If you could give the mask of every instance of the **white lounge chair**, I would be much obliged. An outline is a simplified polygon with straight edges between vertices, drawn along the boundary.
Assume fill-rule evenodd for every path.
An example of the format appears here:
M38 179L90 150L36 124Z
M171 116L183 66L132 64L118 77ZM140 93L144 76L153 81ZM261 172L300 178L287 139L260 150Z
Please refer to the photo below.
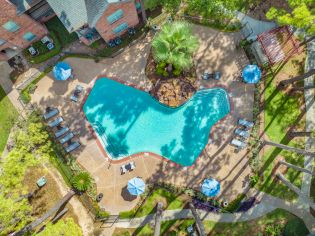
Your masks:
M43 115L43 119L46 120L47 120L53 117L59 113L59 110L56 108L54 108L48 111L44 114Z
M231 144L237 147L237 148L242 149L246 147L247 145L247 144L239 140L235 139L234 138L231 142Z
M77 148L80 147L81 144L80 143L76 141L77 142L72 142L70 145L65 148L65 150L68 154L69 153L73 151Z
M67 142L72 138L74 137L74 134L71 132L69 133L58 141L62 144L63 144Z
M56 119L52 121L47 124L50 128L56 127L58 125L62 122L63 122L63 118L59 116L59 117L56 118Z
M239 125L242 125L248 128L252 128L254 125L254 123L246 120L244 119L239 119L238 122Z
M240 129L236 129L234 132L235 134L240 136L244 138L248 138L250 135L250 133L248 131Z
M69 131L69 127L62 127L62 128L55 132L55 138L58 138L65 134Z

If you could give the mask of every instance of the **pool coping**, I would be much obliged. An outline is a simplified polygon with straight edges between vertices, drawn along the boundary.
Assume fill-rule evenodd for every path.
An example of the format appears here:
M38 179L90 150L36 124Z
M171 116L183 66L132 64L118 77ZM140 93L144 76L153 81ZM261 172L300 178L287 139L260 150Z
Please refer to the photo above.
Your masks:
M100 150L103 155L110 163L117 164L123 163L131 160L138 157L142 157L143 158L147 156L152 156L158 159L166 162L170 164L170 166L185 168L190 168L194 167L202 155L206 148L207 148L212 144L208 141L213 138L212 129L217 125L223 122L229 116L234 113L234 105L232 99L230 95L230 90L225 85L219 84L214 87L226 89L230 105L230 112L217 122L211 127L207 143L191 166L183 166L165 157L149 151L145 152L141 152L130 155L118 160L114 160L109 157L106 151L94 130L83 111L83 107L89 95L97 80L104 78L106 78L134 88L142 91L148 93L152 97L148 92L143 86L132 84L134 83L127 82L116 77L110 77L104 74L100 74L94 79L89 83L84 96L80 104L80 113L88 124L88 128L91 134L94 138ZM210 88L214 88L213 86L207 85L203 87L206 89ZM201 90L196 90L199 91Z

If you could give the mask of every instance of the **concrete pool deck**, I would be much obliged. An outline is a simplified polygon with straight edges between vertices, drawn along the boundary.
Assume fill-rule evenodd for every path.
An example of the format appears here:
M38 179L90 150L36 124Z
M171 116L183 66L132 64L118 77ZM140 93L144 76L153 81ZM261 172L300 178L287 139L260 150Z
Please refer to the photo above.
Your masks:
M213 177L221 181L221 192L219 197L228 200L234 199L238 193L242 193L249 181L250 168L248 164L249 160L246 149L234 154L234 148L229 145L238 119L242 117L251 120L252 114L254 87L238 81L242 67L248 63L242 50L236 49L236 45L240 38L239 33L223 33L201 26L194 26L194 32L200 39L201 46L195 56L198 78L206 69L210 72L218 70L222 73L222 79L218 81L200 81L200 86L207 87L221 86L227 89L231 98L233 110L223 121L218 123L212 128L210 141L195 165L191 167L181 167L151 154L139 154L132 158L136 165L136 169L124 175L120 174L120 163L111 163L109 159L104 157L104 152L98 146L88 127L89 125L80 111L80 104L71 102L70 95L77 84L82 84L86 89L92 81L102 73L110 77L116 77L123 81L143 87L147 90L151 87L144 73L146 59L149 54L151 37L149 35L143 40L114 58L105 59L97 63L90 59L70 58L65 60L74 70L74 79L69 81L55 81L50 73L38 82L38 86L32 97L32 102L43 108L47 106L55 106L59 108L66 124L80 133L79 137L82 147L74 153L77 160L92 176L96 181L98 192L102 192L104 196L100 205L113 214L131 209L138 203L137 199L132 199L127 193L125 188L129 179L139 176L149 183L157 181L162 181L181 186L186 186L197 188L205 177ZM131 158L127 158L122 163L128 163Z

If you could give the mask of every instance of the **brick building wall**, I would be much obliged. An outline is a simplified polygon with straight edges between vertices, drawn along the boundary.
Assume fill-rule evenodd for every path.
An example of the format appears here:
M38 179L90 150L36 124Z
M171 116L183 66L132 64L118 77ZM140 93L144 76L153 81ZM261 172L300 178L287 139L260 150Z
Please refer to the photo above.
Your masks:
M7 0L0 0L0 40L5 40L6 42L0 46L0 51L9 48L16 50L24 49L29 46L32 42L40 39L48 33L47 28L40 23L35 21L29 16L25 14L17 15L16 12L16 6L11 3ZM14 21L20 28L16 32L11 32L6 29L2 26L10 20ZM36 36L36 38L30 42L24 39L23 35L28 32L30 32ZM0 60L5 60L6 58L4 54L0 52ZM17 47L17 49L14 48Z
M118 26L123 23L127 23L129 27L133 27L137 25L139 23L139 19L137 13L137 12L134 1L130 1L126 2L118 3L113 3L109 5L97 22L95 27L103 39L108 42L108 41L117 37L125 33L127 31L125 30L123 31L117 34L116 34L112 31ZM123 17L111 24L108 22L107 17L119 9L123 10Z

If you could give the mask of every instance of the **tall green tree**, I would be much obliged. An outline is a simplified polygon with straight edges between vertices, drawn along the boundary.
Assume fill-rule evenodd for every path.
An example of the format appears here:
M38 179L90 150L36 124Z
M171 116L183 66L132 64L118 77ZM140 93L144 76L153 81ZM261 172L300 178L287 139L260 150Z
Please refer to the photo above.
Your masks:
M266 15L268 19L275 20L281 25L289 25L293 26L297 28L304 29L306 33L310 36L314 36L315 39L315 0L288 0L290 9L288 12L284 9L279 9L272 7L269 10Z
M81 228L76 224L72 218L68 218L65 220L59 220L56 224L48 223L43 231L37 234L39 236L52 236L50 235L59 236L79 236L83 235L82 232Z
M26 121L20 122L17 129L14 133L14 148L9 152L7 156L3 158L0 164L0 232L4 232L8 233L19 230L25 226L28 222L32 220L31 213L32 209L27 199L20 198L21 195L27 193L27 189L23 184L24 177L28 168L35 166L44 161L51 151L51 145L49 139L49 135L40 121L40 119L36 114L30 116Z
M156 62L164 62L168 64L169 71L172 71L173 66L180 69L188 69L192 66L193 62L193 54L199 45L198 39L192 34L192 29L190 25L186 22L180 21L174 21L176 22L166 24L162 26L161 32L158 33L153 40L152 45L153 51L153 55Z
M10 196L6 196L2 193L0 193L0 235L7 235L12 232L18 230L22 229L32 218L31 215L32 208L29 204L26 198L19 201L17 201L18 194L11 194Z

